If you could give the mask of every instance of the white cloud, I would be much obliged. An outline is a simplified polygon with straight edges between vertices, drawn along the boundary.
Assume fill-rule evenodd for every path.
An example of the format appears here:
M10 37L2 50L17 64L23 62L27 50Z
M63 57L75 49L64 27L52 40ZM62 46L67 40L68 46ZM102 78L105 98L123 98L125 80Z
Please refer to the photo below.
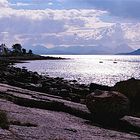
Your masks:
M52 6L54 4L51 2L49 2L48 5Z
M100 44L109 45L121 43L128 43L132 45L139 37L140 31L140 25L136 24L130 25L122 23L118 25L119 24L112 23L112 21L108 22L104 22L101 18L101 16L109 14L105 11L97 10L78 10L74 9L66 10L54 10L50 9L40 10L18 10L8 7L9 3L5 0L0 1L0 8L2 4L6 5L1 8L0 17L0 40L3 40L0 43L4 42L10 45L17 42L28 45L37 44L46 44L49 48L59 45L88 45ZM138 44L140 41L137 41ZM19 3L20 5L23 3Z
M4 8L9 6L9 4L8 0L0 0L0 8Z
M18 2L14 4L10 4L10 6L28 6L33 4L26 3Z

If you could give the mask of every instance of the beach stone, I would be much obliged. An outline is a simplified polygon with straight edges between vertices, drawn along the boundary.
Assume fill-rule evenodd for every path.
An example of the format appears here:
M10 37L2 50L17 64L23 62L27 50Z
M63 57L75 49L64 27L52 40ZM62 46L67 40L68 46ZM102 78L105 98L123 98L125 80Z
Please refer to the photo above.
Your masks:
M86 97L86 105L90 112L92 113L93 117L94 120L98 120L104 122L109 121L113 121L118 120L128 114L129 108L129 99L125 96L122 94L118 92L110 91L104 91L96 90L96 91L90 94Z
M130 106L132 111L140 111L140 80L137 80L133 78L130 79L125 81L123 81L116 83L116 85L111 89L119 92L120 92L125 95L125 96L129 98L130 102Z

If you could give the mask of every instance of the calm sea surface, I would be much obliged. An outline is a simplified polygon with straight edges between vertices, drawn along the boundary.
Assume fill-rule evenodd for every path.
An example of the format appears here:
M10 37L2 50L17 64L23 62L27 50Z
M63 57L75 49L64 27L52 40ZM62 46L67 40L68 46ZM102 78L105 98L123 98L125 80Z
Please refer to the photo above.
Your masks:
M41 74L47 74L52 77L62 77L69 80L76 80L80 83L83 83L88 84L92 82L95 83L107 85L113 85L117 82L119 81L128 79L132 77L139 79L140 79L140 56L129 56L109 55L50 55L53 56L66 58L70 58L71 59L63 60L45 60L27 61L30 63L26 63L16 64L17 67L26 67L27 69L32 71L36 71Z

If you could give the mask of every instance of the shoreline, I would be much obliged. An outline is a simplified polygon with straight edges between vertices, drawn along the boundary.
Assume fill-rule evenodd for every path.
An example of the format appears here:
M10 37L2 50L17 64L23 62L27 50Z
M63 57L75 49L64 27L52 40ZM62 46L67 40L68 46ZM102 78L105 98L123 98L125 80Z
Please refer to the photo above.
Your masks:
M14 64L17 63L23 63L27 61L34 60L63 60L68 58L52 57L47 57L37 56L37 58L29 58L29 57L25 59L24 57L20 58L20 59L16 57L12 57L12 60L11 57L0 57L0 61L4 63L3 69L2 67L0 70L2 72L7 73L10 75L6 75L4 74L5 78L4 76L3 82L0 78L0 80L3 83L7 83L7 84L23 88L25 88L36 91L47 92L49 91L50 94L54 94L58 96L63 96L61 97L68 99L66 100L70 100L69 97L70 96L69 93L65 93L69 90L75 90L71 92L76 92L76 94L72 95L71 99L75 102L79 102L80 100L79 95L77 95L77 91L78 92L80 93L82 90L87 94L88 94L89 88L87 85L83 84L78 84L77 81L73 80L66 80L63 78L58 77L54 78L49 76L41 75L40 75L36 72L29 71L25 68L18 68L14 67ZM56 87L57 88L61 86L63 87L62 91L56 91ZM21 79L17 79L16 77L17 72L20 75ZM47 81L48 81L50 88L51 86L50 90L46 87L45 86L47 85ZM27 78L32 78L30 77L34 78L31 80ZM10 77L12 73L12 75L14 76ZM1 75L0 77L1 79L2 77ZM15 81L13 80L11 79L15 79ZM22 77L23 75L23 79ZM14 74L16 75L13 75Z
M23 61L37 60L65 60L66 58L57 57L45 56L35 55L31 55L33 56L0 56L0 61L4 61L8 63L22 63L22 61L25 62Z
M48 93L54 95L59 96L67 100L75 102L84 104L85 103L85 99L87 95L96 90L110 91L111 90L118 90L116 89L115 89L115 85L119 84L119 83L131 80L131 79L139 82L140 80L132 78L127 80L118 82L113 86L104 85L100 84L93 83L87 84L82 84L75 80L67 80L61 77L52 77L48 75L42 75L32 71L27 70L25 67L21 68L15 67L15 63L26 63L26 61L35 60L64 60L68 58L54 57L52 57L48 56L48 57L36 55L34 55L26 58L21 56L19 57L0 57L0 61L1 61L0 65L2 65L1 69L0 67L0 72L2 73L0 76L0 82L5 83L10 85L19 87L35 91L43 92L44 93ZM4 63L4 67L3 65Z
M88 84L81 84L79 83L75 80L67 80L63 78L59 77L51 77L47 75L41 75L36 72L34 72L30 71L25 68L17 68L12 64L18 63L16 62L20 63L24 62L27 60L61 60L66 58L55 57L57 58L51 57L45 57L39 56L38 59L33 58L29 59L29 57L25 60L22 56L22 60L15 57L13 58L15 59L10 59L10 61L4 57L4 59L0 59L0 61L5 65L0 68L0 82L6 84L23 88L35 91L37 91L50 94L53 95L59 96L66 100L83 104L85 104L85 100L87 95L95 91L96 90L100 90L107 91L114 90L122 92L124 92L120 90L120 86L118 89L117 85L122 83L129 82L130 80L130 84L131 84L138 83L139 85L140 80L137 80L133 78L123 81L118 82L113 86L100 85L100 84L93 83L86 85ZM139 117L140 115L140 110L139 112ZM121 87L123 86L125 85L121 85ZM131 88L135 88L134 86ZM127 86L126 89L124 90L127 90ZM25 61L22 61L24 59ZM132 96L128 97L131 98L131 97ZM138 90L140 89L135 89Z

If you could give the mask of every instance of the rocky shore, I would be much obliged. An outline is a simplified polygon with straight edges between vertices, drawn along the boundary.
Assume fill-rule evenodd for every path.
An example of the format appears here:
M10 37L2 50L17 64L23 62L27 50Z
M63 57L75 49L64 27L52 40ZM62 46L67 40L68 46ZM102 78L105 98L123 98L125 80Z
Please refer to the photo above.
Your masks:
M75 81L68 81L58 77L57 78L53 78L48 76L44 76L40 75L36 72L29 71L24 68L23 69L17 68L13 67L15 66L11 66L7 65L9 66L1 66L0 69L0 82L15 86L24 88L36 91L38 91L46 93L63 97L65 99L70 100L76 102L81 102L83 98L84 100L87 94L89 94L89 87L86 85L81 85L79 84Z
M17 56L0 56L0 61L4 62L4 63L8 62L6 63L21 63L23 60L23 62L29 60L62 60L67 58L55 57L47 56L43 56L32 54L34 55L19 56L21 55Z
M55 78L40 75L36 72L29 71L25 68L17 68L10 64L12 64L18 61L19 62L24 59L9 59L2 58L0 61L0 109L6 111L10 120L10 129L6 131L0 131L0 137L6 137L6 132L10 139L12 139L11 136L16 138L27 139L39 139L43 140L46 136L47 139L63 139L73 140L75 135L77 140L81 139L85 140L98 139L139 139L140 129L140 118L134 118L140 116L140 102L140 80L132 79L134 78L122 82L118 82L115 86L111 87L100 85L93 83L89 85L79 84L75 80L69 81L59 77ZM103 117L101 119L105 120L104 115L112 116L112 112L114 116L118 114L118 109L121 110L119 115L122 116L129 115L121 120L117 120L112 119L114 122L110 124L95 122L92 120L95 113L99 114L100 110ZM85 104L87 104L87 95L89 96L90 93L95 93L90 97L91 103L87 105L91 113L88 110ZM37 124L32 123L32 118L36 120L38 118ZM33 137L32 131L34 130L38 134ZM43 59L63 59L61 58L40 58ZM50 120L55 122L51 127L50 122L47 124ZM68 126L73 126L65 129L64 125ZM25 135L28 129L30 134ZM13 114L13 110L17 110L15 114ZM94 113L92 117L92 108ZM26 113L28 114L25 116L22 114ZM70 120L63 122L63 118L65 120ZM44 125L42 121L47 122ZM90 109L91 105L95 105ZM15 132L13 136L11 132ZM12 108L8 109L9 105ZM38 115L35 118L35 113ZM58 118L62 118L62 121ZM21 136L20 136L21 130L22 132ZM123 113L126 111L128 113ZM134 117L129 117L131 116L136 116ZM27 116L27 121L25 121ZM59 126L54 126L57 124ZM96 106L96 109L93 108ZM62 130L61 127L61 123L62 125ZM30 60L34 60L33 58ZM61 137L59 137L61 133Z
M131 112L139 114L140 111L139 107L140 105L139 100L140 102L140 93L139 95L140 89L140 80L137 80L133 78L125 81L119 82L116 85L112 87L92 83L89 85L82 84L78 84L76 80L70 81L66 80L62 78L58 77L55 78L43 75L44 76L40 75L36 72L29 71L25 68L17 68L12 65L9 65L9 62L1 61L0 68L0 82L3 83L31 90L45 93L62 97L63 99L79 103L85 104L85 100L87 95L97 90L108 91L117 91L124 94L125 96L129 98L131 106Z

